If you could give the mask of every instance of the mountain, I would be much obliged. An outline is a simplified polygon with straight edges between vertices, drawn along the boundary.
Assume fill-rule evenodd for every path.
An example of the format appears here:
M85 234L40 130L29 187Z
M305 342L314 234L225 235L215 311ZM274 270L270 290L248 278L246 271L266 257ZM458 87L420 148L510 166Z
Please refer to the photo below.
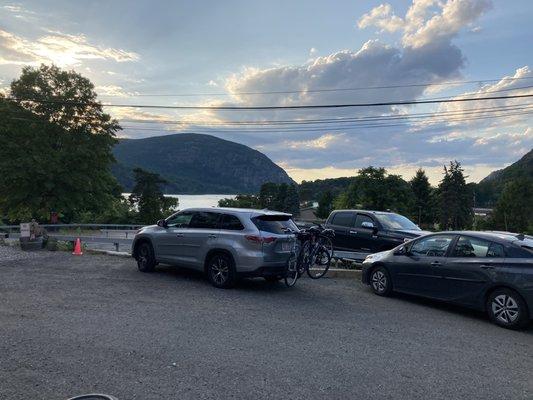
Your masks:
M157 173L169 182L164 189L165 193L186 194L216 194L257 193L263 183L269 182L294 184L294 182L283 169L274 163L262 153L247 146L208 135L186 133L138 139L122 139L115 145L113 152L117 162L112 166L112 172L126 191L131 191L134 185L132 169L138 167Z
M519 160L505 168L494 171L478 183L475 188L476 196L476 205L481 206L494 206L498 199L506 183L514 179L521 177L526 177L533 178L533 150L531 150Z

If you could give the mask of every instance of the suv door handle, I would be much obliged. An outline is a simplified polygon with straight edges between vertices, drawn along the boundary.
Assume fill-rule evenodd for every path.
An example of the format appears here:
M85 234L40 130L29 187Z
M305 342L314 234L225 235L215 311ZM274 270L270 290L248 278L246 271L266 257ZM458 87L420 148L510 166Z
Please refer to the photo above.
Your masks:
M214 234L210 234L209 233L208 238L215 238L218 237Z
M483 269L489 270L493 270L494 268L494 266L488 265L481 265L480 267Z
M439 266L443 264L439 261L434 261L429 264L433 266Z
M177 233L176 236L179 237L183 237L184 236L183 233Z
M357 234L357 231L351 230L349 230L349 233L352 234Z

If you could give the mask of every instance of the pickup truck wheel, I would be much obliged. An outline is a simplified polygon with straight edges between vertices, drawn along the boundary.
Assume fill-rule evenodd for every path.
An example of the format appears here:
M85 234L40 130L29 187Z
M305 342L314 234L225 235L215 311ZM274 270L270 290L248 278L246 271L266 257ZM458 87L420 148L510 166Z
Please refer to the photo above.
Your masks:
M223 253L219 253L212 256L209 260L207 268L207 272L208 278L212 285L218 288L230 288L234 286L236 279L235 266L232 258Z
M139 246L137 250L137 263L139 271L144 272L154 272L156 263L154 253L151 245L146 242L142 242Z

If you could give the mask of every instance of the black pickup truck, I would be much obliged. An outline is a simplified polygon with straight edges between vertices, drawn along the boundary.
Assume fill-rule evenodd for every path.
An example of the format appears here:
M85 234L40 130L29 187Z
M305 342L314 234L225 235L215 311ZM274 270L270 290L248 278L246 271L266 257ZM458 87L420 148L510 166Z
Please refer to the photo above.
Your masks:
M378 211L358 210L335 210L329 216L325 224L326 227L334 230L333 247L337 250L367 253L373 253L390 249L395 247L407 240L429 233L420 229L417 225L404 216L395 213Z

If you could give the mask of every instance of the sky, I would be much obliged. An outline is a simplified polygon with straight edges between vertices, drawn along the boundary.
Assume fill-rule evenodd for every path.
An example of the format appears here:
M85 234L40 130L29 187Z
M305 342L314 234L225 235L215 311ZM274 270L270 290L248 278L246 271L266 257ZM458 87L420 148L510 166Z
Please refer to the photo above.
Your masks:
M533 94L533 30L531 23L533 4L530 0L504 0L322 1L315 0L287 1L117 1L0 1L0 90L7 91L11 81L17 78L25 65L54 64L90 77L103 104L234 106L241 107L368 103L443 98L470 98ZM478 181L492 171L514 162L533 147L533 99L517 98L485 101L329 109L248 111L188 110L105 107L124 126L119 137L138 138L187 132L206 133L244 144L261 151L286 170L295 181L354 175L358 169L371 165L383 167L410 180L417 168L424 168L434 185L441 179L443 165L454 159L461 162L470 181Z

